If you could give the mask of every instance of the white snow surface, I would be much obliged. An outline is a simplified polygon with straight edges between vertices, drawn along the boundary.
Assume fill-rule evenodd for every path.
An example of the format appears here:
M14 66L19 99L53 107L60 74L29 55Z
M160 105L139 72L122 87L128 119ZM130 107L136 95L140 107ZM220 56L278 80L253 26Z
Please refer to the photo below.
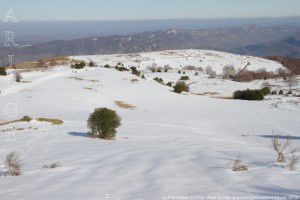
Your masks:
M186 66L190 66L201 67L204 69L207 67L211 67L217 74L222 74L224 66L230 65L234 66L238 70L242 69L246 66L249 71L254 71L262 69L266 69L266 71L273 72L280 68L284 68L280 63L256 57L238 55L227 53L209 50L172 50L153 52L145 53L129 54L111 55L82 56L77 56L72 58L87 61L92 60L96 62L99 62L103 65L108 64L114 66L120 63L125 63L129 66L135 66L141 69L141 70L151 66L154 64L161 67L168 65L173 68L182 68Z
M131 55L76 56L72 59L93 60L99 65L122 63L126 66L139 66L146 77L145 81L129 73L98 67L74 70L67 66L60 66L41 72L22 73L24 82L15 84L12 74L0 79L0 104L2 109L0 113L0 123L21 118L26 115L36 118L43 117L60 119L65 122L59 126L34 120L29 123L23 122L0 126L0 174L6 170L2 165L8 152L16 151L20 156L23 164L21 177L0 176L0 200L7 200L106 200L150 200L192 198L198 199L222 196L239 197L290 196L300 199L300 166L293 173L285 167L276 164L276 154L272 148L271 139L273 134L289 135L291 146L300 148L300 116L299 97L268 96L266 100L258 102L233 100L220 98L230 96L236 89L259 88L264 81L255 81L248 83L240 83L219 79L208 79L206 75L193 76L194 72L186 72L191 78L191 93L175 94L171 88L152 81L157 75L167 81L176 81L181 75L176 72L177 68L189 65L200 67L212 66L220 74L223 66L231 64L239 68L250 62L250 70L256 70L263 67L270 72L283 67L278 63L258 58L241 56L218 52L199 50L183 50L146 53L142 53L136 58ZM122 119L122 124L118 131L116 140L108 141L93 139L87 136L88 129L86 121L93 110L102 107L107 107L116 110ZM176 69L167 73L151 73L145 69L154 62L161 66L168 64ZM237 172L232 171L233 160L239 156L248 167L249 171ZM117 100L136 106L133 110L118 107L114 102ZM287 89L281 80L270 80L275 89ZM46 169L41 167L59 161L60 166L53 169ZM205 94L213 92L218 93L213 95ZM135 58L142 61L134 62Z

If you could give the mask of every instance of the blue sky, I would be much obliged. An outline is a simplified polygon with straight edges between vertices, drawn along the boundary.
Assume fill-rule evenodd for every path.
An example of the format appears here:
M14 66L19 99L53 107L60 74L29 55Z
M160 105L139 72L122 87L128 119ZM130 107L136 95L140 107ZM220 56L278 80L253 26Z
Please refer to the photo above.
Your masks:
M117 20L140 19L162 19L185 18L243 18L266 17L300 16L300 0L0 0L0 15L3 20L9 8L13 8L18 20L94 20Z

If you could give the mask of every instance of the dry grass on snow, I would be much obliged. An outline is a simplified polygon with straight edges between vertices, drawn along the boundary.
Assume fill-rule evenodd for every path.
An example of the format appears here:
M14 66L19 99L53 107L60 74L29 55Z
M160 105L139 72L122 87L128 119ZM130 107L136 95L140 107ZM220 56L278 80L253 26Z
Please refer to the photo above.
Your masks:
M40 122L47 122L52 124L53 125L59 125L63 124L63 121L58 119L44 118L37 118L36 120Z
M119 107L125 109L131 109L131 110L136 108L137 107L123 102L121 101L115 101L115 104Z

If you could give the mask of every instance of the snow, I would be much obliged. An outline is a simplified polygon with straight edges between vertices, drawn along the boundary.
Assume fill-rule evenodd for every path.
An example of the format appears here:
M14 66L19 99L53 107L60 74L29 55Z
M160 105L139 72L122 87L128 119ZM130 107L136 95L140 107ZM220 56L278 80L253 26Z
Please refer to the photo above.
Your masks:
M97 62L114 66L120 63L125 63L129 66L133 66L140 67L141 70L146 68L150 66L154 63L162 67L168 65L173 68L181 68L186 66L190 66L201 67L204 69L209 66L218 74L221 74L223 71L223 67L227 65L233 65L237 70L242 69L249 63L248 70L254 71L262 69L265 69L270 72L274 72L278 69L283 67L281 64L274 61L267 60L260 58L248 56L244 56L221 52L205 50L194 50L182 50L162 51L146 53L131 54L111 55L104 55L88 56L88 58ZM87 56L78 56L73 58L87 61Z
M230 96L236 89L251 88L260 88L263 81L255 81L248 83L238 83L218 78L210 79L203 73L193 77L194 72L186 71L191 78L191 94L174 94L171 88L152 81L155 76L161 77L166 81L176 81L181 75L176 72L178 68L188 65L203 67L210 64L216 71L221 72L221 66L232 64L237 67L242 67L244 63L251 62L250 69L254 70L264 67L270 72L283 67L278 63L258 58L201 50L183 50L146 53L139 54L138 59L143 61L138 63L134 62L137 58L130 55L108 55L71 57L80 60L93 60L99 65L122 63L126 66L140 66L147 79L132 83L131 80L137 77L129 73L98 67L75 70L67 66L59 66L44 72L38 71L22 73L25 83L14 83L12 74L0 79L0 106L5 107L12 104L16 106L0 113L0 122L12 120L28 115L34 118L43 117L60 119L64 121L63 125L57 126L34 120L29 123L24 122L0 126L0 162L4 161L7 154L12 151L19 153L23 162L22 175L17 177L0 176L0 200L23 199L52 199L84 199L91 200L98 199L127 200L132 199L157 200L177 196L205 199L209 196L265 196L273 195L288 196L293 195L299 199L300 171L291 172L286 168L280 167L275 163L276 153L272 150L270 137L275 133L292 136L291 145L299 148L300 143L300 116L299 97L283 96L268 96L266 100L260 102L242 101L220 98ZM122 119L122 125L118 130L116 141L104 141L87 137L87 117L96 107L108 107L117 111ZM152 73L145 69L154 62L161 66L168 64L175 69L167 73ZM231 168L234 160L239 154L243 163L248 165L249 171L233 172ZM137 107L132 110L122 109L115 104L116 99ZM282 80L269 80L278 88L287 89ZM61 166L53 169L46 169L41 167L58 161ZM214 95L206 94L198 95L206 92L214 92L219 93ZM204 56L213 54L222 56ZM273 103L278 103L278 107L274 107ZM2 165L0 170L6 172Z

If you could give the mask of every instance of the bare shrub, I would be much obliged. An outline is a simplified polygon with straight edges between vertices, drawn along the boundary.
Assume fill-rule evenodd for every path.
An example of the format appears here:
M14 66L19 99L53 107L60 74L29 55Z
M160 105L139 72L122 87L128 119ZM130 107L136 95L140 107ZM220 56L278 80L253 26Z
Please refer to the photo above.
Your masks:
M285 81L287 85L288 86L290 91L291 91L293 87L297 86L298 82L299 81L295 78L297 77L291 76L285 79L287 80Z
M240 156L238 156L234 161L232 169L234 171L247 171L248 169L248 167L246 165L242 164L241 159L240 161Z
M267 59L274 60L281 63L284 67L285 67L292 73L298 75L300 75L300 70L299 66L300 60L299 58L292 58L276 56L272 56L274 57L267 57Z
M250 82L254 80L259 80L263 79L265 80L273 78L277 78L278 76L278 75L272 72L268 72L263 69L260 69L255 72L246 70L243 70L236 74L232 77L233 80L239 82Z
M21 76L20 72L16 72L14 75L14 77L16 82L20 82L22 78L22 74Z
M290 155L291 155L289 159L289 164L288 166L290 171L295 171L296 169L296 164L298 163L298 159L295 154L296 154L296 150L295 148L291 150Z
M60 163L61 162L57 162L53 163L49 165L45 165L41 168L49 169L53 169L61 166Z
M280 68L276 70L276 72L280 77L285 78L289 75L287 74L290 74L289 70L283 69L284 68Z
M159 68L157 64L156 63L152 63L152 64L149 68L149 70L153 72L153 73L158 71L160 69L160 70L161 72L161 68Z
M15 152L13 152L9 153L6 157L5 164L4 162L5 167L9 170L9 174L12 176L17 176L21 175L21 169L22 165L21 161L19 157Z
M215 78L216 76L216 72L210 67L206 67L205 71L209 76L209 78Z
M225 67L224 65L222 77L225 79L229 79L230 78L236 74L236 70L234 66L232 65L226 65Z
M167 71L172 69L168 64L164 66L163 69L166 73Z
M274 135L273 139L272 140L272 144L274 149L278 155L277 162L285 162L285 159L284 152L289 145L289 140L288 136L287 139L283 140L285 139L280 139L279 135Z

